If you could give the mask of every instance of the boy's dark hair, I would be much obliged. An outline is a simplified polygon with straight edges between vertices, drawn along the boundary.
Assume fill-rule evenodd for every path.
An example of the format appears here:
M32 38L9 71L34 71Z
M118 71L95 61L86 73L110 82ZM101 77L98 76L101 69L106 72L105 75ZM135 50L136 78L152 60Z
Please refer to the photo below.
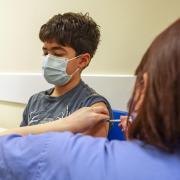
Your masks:
M76 52L76 55L79 55L83 53L89 53L92 58L95 53L100 39L100 34L99 27L94 21L87 13L83 15L82 13L76 13L68 12L70 13L59 14L54 16L45 24L40 28L39 37L42 42L50 41L54 41L60 45L72 47Z

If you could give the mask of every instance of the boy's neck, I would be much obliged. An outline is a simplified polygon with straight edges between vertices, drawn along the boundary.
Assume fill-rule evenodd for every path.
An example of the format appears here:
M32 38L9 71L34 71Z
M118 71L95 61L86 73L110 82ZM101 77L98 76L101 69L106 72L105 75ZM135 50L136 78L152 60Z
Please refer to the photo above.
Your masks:
M80 80L80 78L76 79L72 79L70 82L63 86L58 86L58 85L54 87L54 89L51 95L52 96L56 97L61 96L65 94L71 90L72 89L79 84Z

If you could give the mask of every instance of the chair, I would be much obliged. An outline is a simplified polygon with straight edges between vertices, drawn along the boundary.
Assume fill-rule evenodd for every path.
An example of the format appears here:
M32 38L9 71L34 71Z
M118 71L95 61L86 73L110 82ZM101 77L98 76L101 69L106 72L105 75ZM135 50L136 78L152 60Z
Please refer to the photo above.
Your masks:
M108 139L111 140L116 140L114 139L121 140L125 140L125 138L124 134L120 128L118 126L119 123L118 122L114 122L110 128L108 135ZM126 116L127 114L128 113L124 111L114 110L113 111L113 119L120 119L120 116Z

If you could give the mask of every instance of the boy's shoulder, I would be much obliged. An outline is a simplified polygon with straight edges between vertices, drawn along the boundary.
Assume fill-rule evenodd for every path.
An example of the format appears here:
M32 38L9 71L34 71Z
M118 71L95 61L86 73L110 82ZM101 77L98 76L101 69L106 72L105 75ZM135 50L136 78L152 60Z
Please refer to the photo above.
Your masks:
M79 89L83 90L82 89L86 92L89 93L98 93L96 91L87 84L82 80L81 80L79 84Z
M51 94L54 88L52 88L42 91L38 92L34 94L30 97L29 101L40 99L44 98L46 96Z

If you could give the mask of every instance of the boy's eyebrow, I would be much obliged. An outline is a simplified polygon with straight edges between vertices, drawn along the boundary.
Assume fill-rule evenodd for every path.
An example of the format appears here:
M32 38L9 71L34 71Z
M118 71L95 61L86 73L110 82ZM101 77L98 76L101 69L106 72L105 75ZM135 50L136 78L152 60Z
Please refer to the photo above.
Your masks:
M67 51L62 47L58 46L60 47L52 47L50 50L61 50L65 52ZM42 47L42 50L48 50L46 47Z

